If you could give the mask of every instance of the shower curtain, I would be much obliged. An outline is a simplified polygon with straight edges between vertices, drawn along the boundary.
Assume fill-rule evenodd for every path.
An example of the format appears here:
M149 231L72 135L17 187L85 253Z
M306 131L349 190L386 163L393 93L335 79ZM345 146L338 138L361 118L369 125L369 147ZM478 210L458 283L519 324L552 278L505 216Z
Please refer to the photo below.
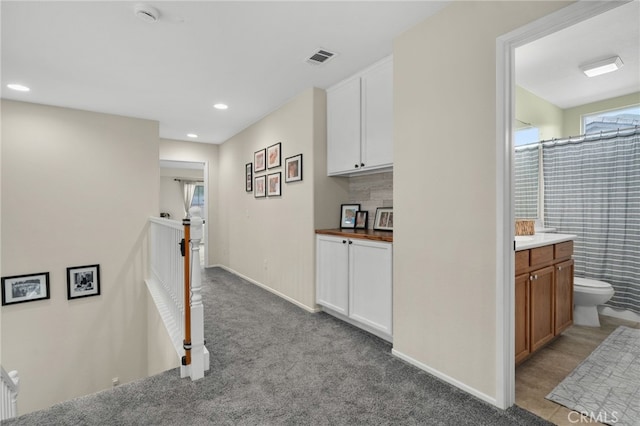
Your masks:
M640 129L636 128L629 132L614 133L612 137L584 137L577 141L543 142L544 205L546 226L557 228L557 232L578 235L574 245L575 275L612 283L615 293L608 303L611 307L628 310L640 314Z

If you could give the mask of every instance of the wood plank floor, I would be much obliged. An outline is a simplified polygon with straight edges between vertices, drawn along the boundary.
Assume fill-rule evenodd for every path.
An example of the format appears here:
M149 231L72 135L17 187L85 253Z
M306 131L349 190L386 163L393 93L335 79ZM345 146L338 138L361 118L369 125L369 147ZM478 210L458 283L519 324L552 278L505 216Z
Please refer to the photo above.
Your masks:
M634 328L640 328L640 323L601 315L600 317L601 327L597 328L581 326L573 326L568 329L558 338L516 368L516 404L521 407L557 425L575 425L579 416L565 407L544 398L552 390L568 375L614 330L620 325L624 325ZM588 423L583 420L580 424ZM592 424L601 424L596 422Z

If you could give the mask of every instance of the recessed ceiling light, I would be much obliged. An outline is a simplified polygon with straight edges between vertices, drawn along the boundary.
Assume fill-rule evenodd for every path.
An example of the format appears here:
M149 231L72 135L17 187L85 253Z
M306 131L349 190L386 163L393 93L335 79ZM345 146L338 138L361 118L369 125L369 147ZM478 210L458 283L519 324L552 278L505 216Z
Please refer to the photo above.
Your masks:
M20 84L8 84L7 87L13 90L26 92L30 91L30 88Z
M198 138L198 135L193 133L189 133L188 135L187 133L187 137L192 138Z
M580 67L584 74L589 77L593 77L618 70L624 65L619 56L614 57L588 64Z
M221 110L225 110L228 109L228 105L222 103L218 103L214 105L214 108Z

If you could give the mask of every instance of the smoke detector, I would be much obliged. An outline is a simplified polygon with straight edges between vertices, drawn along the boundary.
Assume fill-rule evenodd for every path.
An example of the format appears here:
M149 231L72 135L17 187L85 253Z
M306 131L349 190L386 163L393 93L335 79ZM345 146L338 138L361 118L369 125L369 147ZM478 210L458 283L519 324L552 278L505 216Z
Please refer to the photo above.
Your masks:
M158 10L153 7L143 4L139 4L135 6L135 15L140 19L146 22L151 23L156 22L159 18L160 14Z

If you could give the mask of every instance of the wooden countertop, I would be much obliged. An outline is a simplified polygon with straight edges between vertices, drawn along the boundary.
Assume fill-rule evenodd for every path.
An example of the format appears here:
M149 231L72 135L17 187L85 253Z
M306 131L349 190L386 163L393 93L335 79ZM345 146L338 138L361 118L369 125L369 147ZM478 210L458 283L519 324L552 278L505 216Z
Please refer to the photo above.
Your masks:
M323 229L321 230L315 230L316 234L328 235L356 239L363 239L377 241L388 242L393 243L393 231L376 231L368 229L367 230L361 229Z

